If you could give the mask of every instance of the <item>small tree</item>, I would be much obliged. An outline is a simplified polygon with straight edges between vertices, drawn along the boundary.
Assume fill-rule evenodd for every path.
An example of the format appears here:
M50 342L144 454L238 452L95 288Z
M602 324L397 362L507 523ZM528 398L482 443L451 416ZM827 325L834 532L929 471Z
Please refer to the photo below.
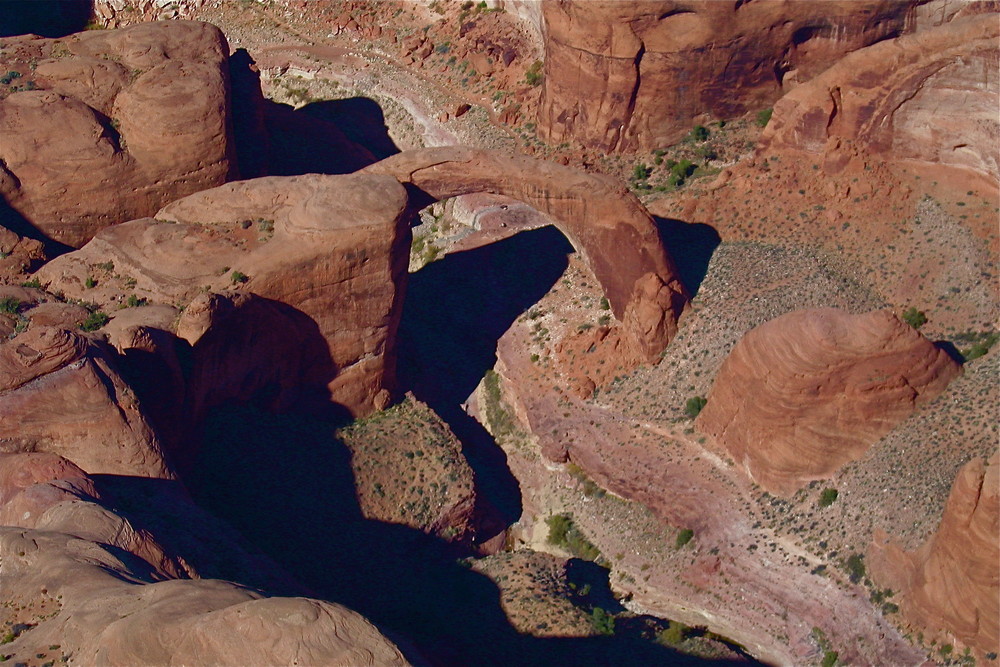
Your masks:
M536 60L525 73L525 79L528 84L532 86L536 86L540 84L543 78L542 68L543 64L540 60Z
M696 418L707 403L707 398L700 396L695 396L688 399L685 405L684 411L687 416L693 419Z
M694 531L688 528L687 529L683 529L678 532L675 543L676 544L676 548L680 549L690 542L694 535Z
M595 630L600 634L609 636L615 634L615 616L600 607L595 607L592 611L591 618L591 622Z
M833 488L825 488L822 492L818 501L818 505L821 507L828 507L838 498L838 490Z
M903 313L901 319L915 329L920 329L928 320L924 312L918 310L914 307L911 307Z
M701 142L706 140L709 136L709 130L702 125L698 125L693 128L690 136L694 141Z
M773 111L771 108L759 111L756 116L756 121L757 125L761 127L765 127L769 122L772 116Z
M233 271L231 275L231 280L233 284L240 284L245 283L250 279L247 275L239 271Z

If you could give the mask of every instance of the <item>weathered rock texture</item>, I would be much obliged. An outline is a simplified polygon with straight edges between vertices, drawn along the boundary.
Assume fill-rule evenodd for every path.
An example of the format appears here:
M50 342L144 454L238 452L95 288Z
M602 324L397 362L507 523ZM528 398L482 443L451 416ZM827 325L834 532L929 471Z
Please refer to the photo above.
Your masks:
M189 400L196 411L229 398L244 399L263 389L277 389L276 402L295 400L282 392L300 386L328 387L333 399L356 415L387 406L393 382L394 347L408 260L410 235L406 191L393 177L376 175L269 177L233 183L191 195L164 208L155 219L137 220L105 229L82 249L51 261L37 274L43 282L70 295L112 302L131 292L159 303L191 304L178 326L178 333L194 346L198 367L193 370ZM117 275L136 281L124 290L113 281L88 291L84 282L95 264L112 261Z
M740 341L722 365L696 425L703 431L715 437L756 482L771 492L788 496L810 480L826 478L847 462L860 458L870 445L913 412L916 407L936 397L961 370L957 363L916 331L885 310L855 316L835 309L793 311L751 330Z
M164 478L173 476L156 435L150 427L134 394L120 376L106 354L88 339L67 330L49 327L32 328L0 346L0 452L47 452L60 455L89 472Z
M880 583L896 591L899 604L908 623L922 630L928 640L937 638L941 643L972 647L982 654L997 651L1000 641L1000 527L1000 460L995 453L985 465L982 459L975 459L962 467L954 483L938 531L917 551L908 554L891 542L884 533L876 536L870 561L873 574Z
M5 40L1 69L22 72L20 79L38 89L11 93L0 101L0 196L41 232L66 245L80 246L106 225L149 215L170 200L223 183L232 174L234 165L229 106L228 45L220 30L206 23L172 21L137 25L116 31L89 31L53 41L29 36Z
M793 150L822 155L827 172L841 170L850 156L841 144L852 144L885 160L914 162L939 167L961 168L978 175L993 188L999 178L1000 126L996 102L1000 92L1000 18L995 12L957 19L935 28L880 43L852 53L813 80L793 90L775 105L773 116L762 137L763 150L773 152Z
M599 2L542 2L546 40L544 89L538 116L538 131L553 144L575 140L587 145L609 150L649 149L678 140L698 119L729 118L772 104L793 81L809 80L847 52L902 33L915 2L876 0L841 2L712 0Z
M678 319L689 299L649 213L621 182L611 178L525 157L507 157L490 151L455 147L444 147L403 152L366 168L365 173L389 173L406 185L418 188L429 200L419 204L477 192L486 192L508 196L526 202L549 216L591 266L617 318L622 322L627 354L647 363L654 361L676 333Z

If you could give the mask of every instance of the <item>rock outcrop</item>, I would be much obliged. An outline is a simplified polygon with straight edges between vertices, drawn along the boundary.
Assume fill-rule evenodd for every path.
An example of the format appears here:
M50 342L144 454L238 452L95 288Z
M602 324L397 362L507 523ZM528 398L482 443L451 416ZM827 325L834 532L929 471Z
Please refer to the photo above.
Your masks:
M1000 459L995 453L986 464L980 459L974 459L962 467L954 483L937 532L918 550L909 554L890 541L884 533L876 536L870 559L872 574L881 583L897 592L897 600L907 623L923 632L927 640L936 639L942 644L957 644L975 649L981 655L996 651L1000 643L1000 546L997 539L1000 529Z
M0 69L18 73L18 91L0 97L0 196L38 231L63 244L79 247L105 226L151 214L165 203L226 181L234 172L226 39L216 27L204 23L173 21L143 24L115 31L89 31L54 40L27 36L5 40Z
M874 45L851 54L814 79L790 92L775 105L773 116L761 139L764 152L798 151L821 156L828 173L842 169L850 155L843 145L852 144L883 159L940 167L959 168L979 176L983 183L994 189L1000 176L998 149L1000 126L995 106L1000 89L1000 20L996 12L956 19L941 26Z
M763 324L744 335L723 364L696 423L699 429L715 437L741 468L770 493L789 495L809 481L828 477L846 463L862 456L869 446L913 412L916 407L936 397L962 369L947 354L889 312L882 310L856 316L836 309L797 310Z
M162 478L171 478L173 473L165 458L159 439L150 427L135 396L104 352L86 338L67 330L50 327L32 327L27 331L0 345L0 452L46 452L62 456L88 472Z
M790 2L729 0L578 2L542 2L545 37L545 73L537 126L541 135L554 145L568 140L607 150L649 149L675 142L699 120L732 118L753 109L767 107L795 82L810 79L846 53L903 32L915 1L877 0L817 3L799 0Z
M677 332L677 322L688 301L688 296L650 215L621 182L611 178L525 157L509 157L485 150L455 147L443 147L402 152L368 167L363 172L391 174L405 185L418 189L428 199L415 203L421 207L435 201L471 193L484 192L508 196L525 202L549 216L590 265L622 327L626 353L636 360L649 363L655 360Z
M178 333L195 346L197 365L189 398L197 410L228 398L243 399L270 386L280 392L293 387L328 387L331 397L356 415L387 406L393 384L394 350L408 260L410 235L406 191L393 177L372 175L309 176L269 177L233 183L192 195L167 206L153 219L137 220L105 229L82 249L55 259L37 273L42 281L67 294L114 304L130 293L157 303L192 304L179 325ZM88 290L84 285L98 263L113 263L115 276ZM278 395L274 400L286 404L290 397ZM219 355L213 362L209 348Z

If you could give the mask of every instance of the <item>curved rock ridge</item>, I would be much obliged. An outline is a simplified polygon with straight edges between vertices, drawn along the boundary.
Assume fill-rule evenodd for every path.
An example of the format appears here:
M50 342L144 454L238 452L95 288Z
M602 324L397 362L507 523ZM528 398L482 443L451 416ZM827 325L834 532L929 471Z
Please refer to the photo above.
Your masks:
M847 462L860 458L870 445L923 404L937 396L962 368L944 352L886 310L854 315L833 308L792 311L753 329L743 336L721 367L697 421L698 429L715 437L741 467L767 491L788 496L811 480L827 478Z
M688 302L688 294L680 281L672 259L664 247L652 218L639 201L616 179L522 156L510 157L491 151L461 147L441 147L402 152L368 167L362 172L391 174L405 185L414 186L434 201L479 192L498 194L524 201L549 216L591 266L616 316L622 323L628 351L634 358L647 363L655 361L677 331L677 322Z
M19 72L38 90L23 90L0 98L0 195L31 224L56 241L78 248L104 226L148 215L170 200L225 182L234 169L227 61L229 45L215 26L199 22L165 21L109 31L87 31L56 40L26 36L6 40L0 68Z
M980 655L995 652L1000 644L1000 543L997 538L1000 533L1000 455L994 454L987 463L975 458L961 468L952 487L938 530L925 544L909 554L891 542L885 533L876 535L870 557L872 573L883 584L895 590L904 616L911 626L922 629L928 640L936 638L942 644L955 643L975 649Z
M226 581L185 579L186 572L165 572L158 566L171 562L151 537L86 495L94 489L82 470L49 454L0 455L0 491L9 496L9 468L27 466L36 482L0 506L1 515L12 505L25 511L20 525L0 526L0 588L11 607L0 614L10 626L29 620L28 629L4 646L4 656L25 658L56 649L82 663L120 666L182 664L253 665L297 664L320 665L406 665L397 648L360 615L336 604L303 598L270 598L256 591ZM18 502L32 494L42 502ZM152 569L137 559L136 555L155 565Z
M647 150L675 142L699 120L735 118L749 110L767 107L792 83L812 78L846 53L903 32L916 1L880 0L826 2L754 0L682 0L576 1L542 2L545 38L545 72L538 121L539 133L553 145L570 140L609 151Z
M36 273L40 280L70 296L116 305L134 294L154 302L193 306L183 317L177 331L200 351L212 349L225 356L211 363L199 352L206 373L222 372L222 383L205 382L191 397L199 407L232 389L231 398L244 398L274 382L284 388L299 384L327 387L333 399L357 416L387 406L394 383L395 346L411 239L406 190L393 178L382 174L269 177L231 183L191 195L163 208L154 219L140 219L105 229L83 248L53 260ZM116 274L94 288L85 287L95 265L110 262ZM255 300L231 293L233 288L259 296ZM281 361L265 372L263 360Z
M106 354L84 337L66 330L50 327L33 327L0 346L0 452L48 452L65 457L81 468L96 473L172 478L174 474L166 460L159 439L150 426L139 403Z
M774 114L761 139L763 151L797 150L824 155L827 171L842 169L848 154L840 148L842 142L853 142L884 159L958 168L977 174L994 190L1000 175L1000 125L995 106L1000 90L1000 18L996 12L956 19L944 25L870 46L849 55L816 78L790 92L775 105Z

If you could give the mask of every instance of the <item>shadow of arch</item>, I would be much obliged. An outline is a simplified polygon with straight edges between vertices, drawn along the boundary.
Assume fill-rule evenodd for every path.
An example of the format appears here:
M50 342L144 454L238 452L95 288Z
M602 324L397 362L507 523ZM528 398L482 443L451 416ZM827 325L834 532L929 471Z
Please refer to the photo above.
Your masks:
M520 200L549 215L591 267L620 323L629 363L654 362L676 333L678 319L689 298L651 217L641 203L616 179L522 156L511 157L492 151L459 147L444 147L406 151L366 167L361 173L390 174L406 186L417 209L435 201L478 192L496 193Z
M462 443L464 454L475 472L477 485L492 511L483 512L495 520L479 528L485 540L497 534L519 518L522 510L519 485L509 470L504 452L481 424L466 413L462 406L487 372L495 366L497 341L519 316L546 294L567 268L572 247L557 229L552 226L520 233L506 239L471 250L449 254L410 275L399 332L397 379L402 387L430 406L449 426Z
M365 148L379 161L401 152L390 136L382 108L375 100L363 96L351 98L313 102L302 107L296 112L313 118L333 124L339 128L348 139Z
M688 223L675 219L654 216L654 220L665 245L669 243L671 254L682 282L688 289L692 297L696 295L707 273L709 263L713 254L721 242L721 238L716 230L709 225L701 223Z

